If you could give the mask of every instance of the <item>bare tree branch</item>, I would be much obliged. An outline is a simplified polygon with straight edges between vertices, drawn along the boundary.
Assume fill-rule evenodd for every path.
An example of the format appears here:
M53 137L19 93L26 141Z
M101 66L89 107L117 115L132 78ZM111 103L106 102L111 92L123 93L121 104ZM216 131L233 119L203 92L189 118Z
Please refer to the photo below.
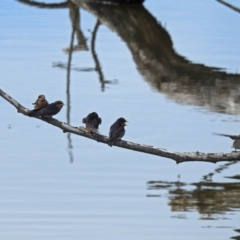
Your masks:
M233 10L234 10L240 13L240 8L237 7L233 5L228 3L225 1L221 0L217 0L217 1L230 8Z
M65 1L66 2L56 3L47 3L35 1L29 0L16 0L19 2L27 5L41 8L50 9L63 8L67 8L69 4L69 0Z
M172 159L178 164L179 163L193 161L198 161L215 163L225 161L235 161L240 160L240 152L222 153L212 153L190 152L172 152L165 149L155 147L131 142L129 141L119 140L114 143L114 147L115 146L131 150L145 153L159 156ZM63 130L64 134L66 132L75 134L84 137L106 144L108 144L108 137L94 132L92 136L86 131L84 127L74 127L68 124L53 118L46 118L34 117L40 120L48 123ZM30 110L29 110L23 106L10 96L0 89L0 96L2 97L16 108L18 112L23 114L27 116Z

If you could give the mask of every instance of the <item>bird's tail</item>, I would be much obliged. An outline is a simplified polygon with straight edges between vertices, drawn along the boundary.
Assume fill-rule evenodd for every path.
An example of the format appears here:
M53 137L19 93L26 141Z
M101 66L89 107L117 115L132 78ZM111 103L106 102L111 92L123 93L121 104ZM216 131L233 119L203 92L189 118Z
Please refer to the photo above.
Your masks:
M28 116L34 116L36 112L37 111L33 111L36 109L32 110L28 113Z
M37 108L29 111L28 116L35 116L39 110L43 108L42 106L41 108Z
M222 136L229 137L230 135L218 133L212 133L213 135Z

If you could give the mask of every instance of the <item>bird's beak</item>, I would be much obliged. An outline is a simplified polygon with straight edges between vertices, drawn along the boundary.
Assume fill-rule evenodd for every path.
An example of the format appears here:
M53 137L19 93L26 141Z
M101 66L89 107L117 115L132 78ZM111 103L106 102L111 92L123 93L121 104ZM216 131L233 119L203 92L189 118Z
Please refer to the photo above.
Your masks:
M124 126L127 126L127 122L126 123L125 121Z

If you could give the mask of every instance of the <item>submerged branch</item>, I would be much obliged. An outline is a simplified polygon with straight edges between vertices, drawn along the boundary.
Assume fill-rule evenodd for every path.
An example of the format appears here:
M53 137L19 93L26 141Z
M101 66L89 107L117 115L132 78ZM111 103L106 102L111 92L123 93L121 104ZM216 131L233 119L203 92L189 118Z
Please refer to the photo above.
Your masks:
M223 161L235 161L240 160L240 152L222 153L211 153L189 152L172 152L165 149L155 147L123 140L118 140L112 145L131 150L145 153L159 156L172 159L178 164L179 163L193 161L198 161L215 163ZM68 124L53 118L48 118L34 117L40 120L44 121L50 124L63 130L64 134L66 132L71 133L94 140L101 143L108 144L108 137L95 132L91 135L86 131L84 127L74 127ZM0 89L0 96L2 97L16 108L18 112L23 114L27 116L30 110L29 110L23 106L10 96Z

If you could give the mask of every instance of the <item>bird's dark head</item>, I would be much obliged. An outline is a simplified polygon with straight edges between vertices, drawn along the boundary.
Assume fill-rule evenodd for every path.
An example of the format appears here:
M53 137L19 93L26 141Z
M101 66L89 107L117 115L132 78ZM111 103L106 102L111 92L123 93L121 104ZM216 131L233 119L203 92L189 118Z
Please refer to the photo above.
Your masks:
M127 126L127 123L126 125L127 121L128 120L126 120L122 117L118 119L117 118L117 122L123 126Z
M42 94L38 96L38 99L45 99L45 95L42 95Z
M65 104L61 101L56 101L55 104L60 110L63 106Z
M89 114L88 117L91 118L98 118L98 114L95 112L93 112Z

